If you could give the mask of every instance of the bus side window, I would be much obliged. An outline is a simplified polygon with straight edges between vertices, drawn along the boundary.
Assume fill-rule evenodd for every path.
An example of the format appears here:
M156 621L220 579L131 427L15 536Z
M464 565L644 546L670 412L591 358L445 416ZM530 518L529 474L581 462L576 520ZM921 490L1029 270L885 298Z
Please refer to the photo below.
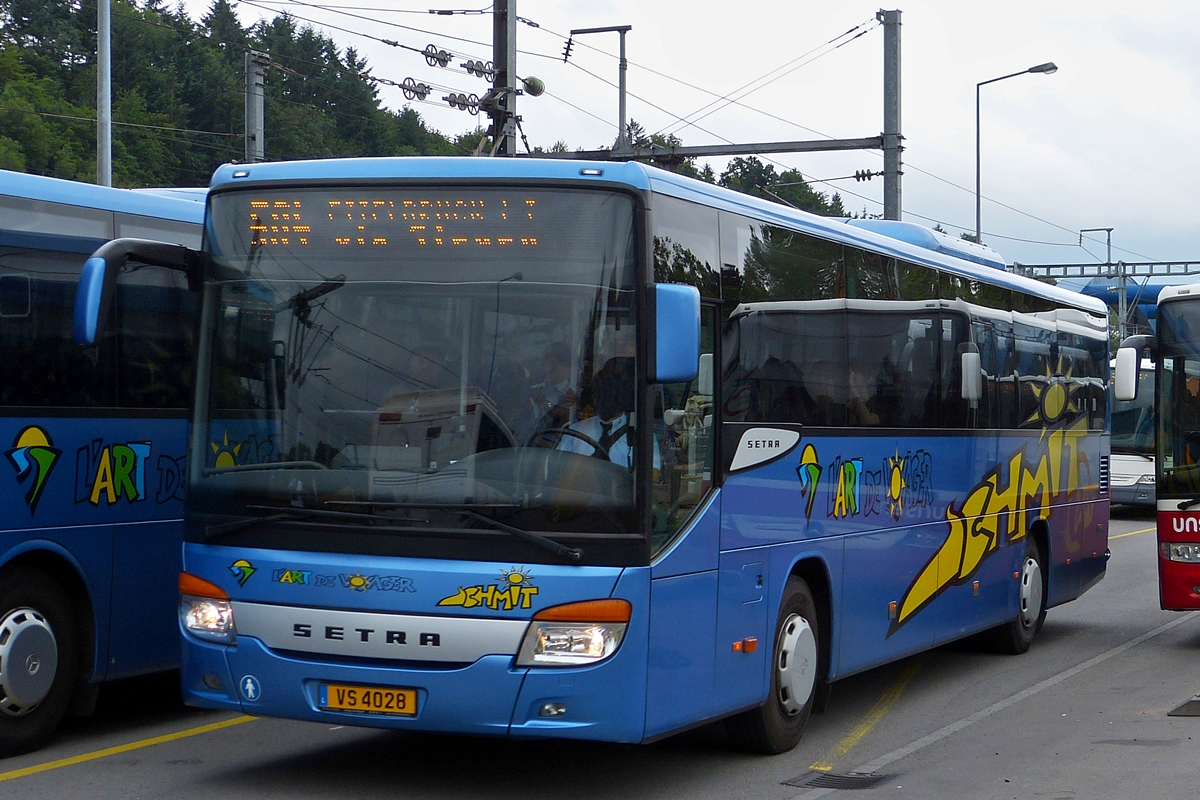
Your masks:
M75 289L86 254L44 251L0 247L0 345L0 358L6 366L0 370L0 405L32 407L107 407L113 404L113 338L102 339L95 347L82 348L73 343L72 324Z
M115 300L118 333L117 402L119 407L184 409L190 403L193 342L193 324L196 297L188 289L185 275L177 271L138 264L128 264L119 275Z

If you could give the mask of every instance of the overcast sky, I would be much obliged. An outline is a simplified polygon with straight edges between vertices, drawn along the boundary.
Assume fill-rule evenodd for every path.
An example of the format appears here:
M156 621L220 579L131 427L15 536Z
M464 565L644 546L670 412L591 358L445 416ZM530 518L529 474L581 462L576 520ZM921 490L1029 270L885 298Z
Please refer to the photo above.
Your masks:
M1200 128L1200 17L1195 4L1168 0L965 3L960 0L908 0L902 10L902 131L904 138L903 219L958 233L975 227L975 84L1052 60L1058 73L1023 75L982 87L982 180L984 241L1010 261L1035 264L1105 261L1105 233L1088 233L1079 247L1080 228L1112 227L1113 260L1137 261L1200 260L1200 163L1195 144ZM569 64L561 56L570 29L631 24L627 35L629 115L649 132L674 132L687 145L868 137L881 133L883 27L874 21L880 6L858 1L744 0L737 2L641 0L517 0L517 15L539 26L518 25L517 74L544 79L546 95L520 98L517 109L530 145L548 147L561 140L572 149L611 146L617 134L617 33L576 37ZM490 10L490 6L411 0L242 0L237 10L245 24L284 9L319 26L341 47L351 45L367 58L374 75L399 82L408 77L436 86L428 101L408 102L398 88L378 87L385 107L413 106L431 126L451 136L488 121L448 107L442 99L449 91L484 93L487 84L456 66L466 59L491 59L491 13L433 16L428 9ZM883 167L878 150L770 156L778 171L794 167L813 180L832 179ZM838 191L850 212L882 214L882 177L866 183L840 179L814 185L827 193ZM381 38L419 49L431 43L454 54L450 69L430 68L419 53L381 43ZM183 0L195 18L209 6L208 0ZM714 159L718 175L726 160Z

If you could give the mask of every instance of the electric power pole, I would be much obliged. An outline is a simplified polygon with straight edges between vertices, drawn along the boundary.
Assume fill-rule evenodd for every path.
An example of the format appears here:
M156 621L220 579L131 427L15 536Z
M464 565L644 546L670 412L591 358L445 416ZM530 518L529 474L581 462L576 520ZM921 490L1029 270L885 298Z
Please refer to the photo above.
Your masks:
M877 15L884 25L884 117L883 142L884 164L884 220L901 220L902 200L901 179L902 174L901 95L901 10L886 11L880 10Z
M496 0L493 4L493 64L495 69L492 88L479 103L493 121L488 134L493 142L492 156L512 156L517 154L516 75L516 0Z
M264 114L264 99L265 73L271 62L267 54L256 51L248 51L245 55L245 162L251 163L264 161L264 137L265 133Z
M98 64L97 87L97 157L96 184L103 186L112 186L112 139L111 78L111 15L110 0L98 0L97 6L98 18L98 49L97 58Z

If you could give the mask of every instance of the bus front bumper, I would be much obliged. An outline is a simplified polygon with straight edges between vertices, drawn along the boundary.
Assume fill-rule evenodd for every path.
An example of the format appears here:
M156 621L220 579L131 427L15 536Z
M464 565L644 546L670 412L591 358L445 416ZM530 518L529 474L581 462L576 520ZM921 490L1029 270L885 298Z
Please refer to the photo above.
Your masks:
M644 735L644 669L637 675L638 658L620 652L596 666L570 669L516 668L510 655L488 655L469 665L455 668L340 663L292 656L267 649L257 638L241 637L234 646L205 643L185 635L182 665L184 702L195 707L241 711L251 715L400 730L638 742ZM318 700L323 683L386 689L411 689L416 692L417 708L414 716L323 709Z

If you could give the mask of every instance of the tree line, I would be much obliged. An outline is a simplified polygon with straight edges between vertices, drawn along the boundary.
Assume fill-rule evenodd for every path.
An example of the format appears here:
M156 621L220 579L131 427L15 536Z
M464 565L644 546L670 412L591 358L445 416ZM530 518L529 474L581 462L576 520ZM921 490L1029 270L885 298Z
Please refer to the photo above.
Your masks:
M244 158L244 54L252 49L269 55L272 65L263 95L268 159L272 160L405 155L471 155L487 134L480 128L449 136L431 128L411 105L395 111L383 107L366 61L353 47L339 48L331 38L283 13L245 28L228 0L214 0L202 18L193 21L181 7L168 8L163 0L112 0L112 183L125 187L206 185L216 166ZM96 176L96 0L0 0L0 168L88 182ZM794 169L777 172L774 166L753 156L734 158L720 175L690 159L668 167L700 179L822 214L846 215L839 196L816 192ZM630 140L637 146L682 144L676 136L649 135L635 121L629 125ZM550 150L569 150L560 140Z

